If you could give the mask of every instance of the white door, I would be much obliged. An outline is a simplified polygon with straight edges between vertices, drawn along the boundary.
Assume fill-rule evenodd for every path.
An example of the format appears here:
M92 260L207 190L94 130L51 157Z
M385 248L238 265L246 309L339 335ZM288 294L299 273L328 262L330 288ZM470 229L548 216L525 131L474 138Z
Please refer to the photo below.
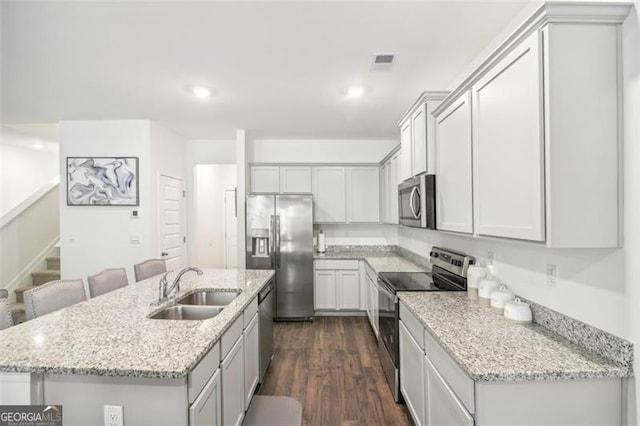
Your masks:
M159 216L158 227L160 256L165 259L167 270L179 269L185 266L185 246L184 217L185 194L183 190L183 180L163 175L160 175L159 208Z
M401 180L406 180L412 176L412 133L411 118L409 117L406 121L402 123L400 127L401 137L401 151L400 174Z
M314 289L314 305L315 309L326 309L335 310L337 306L336 301L336 278L335 271L320 270L315 272Z
M236 189L227 189L225 193L224 236L225 234L225 269L232 269L237 268L237 238L237 220Z
M379 199L380 191L379 185L380 183L378 167L351 167L347 169L348 171L348 181L347 195L348 205L347 214L348 222L355 223L380 223L380 203Z
M317 167L313 169L314 176L313 183L314 212L316 223L346 223L346 198L345 167Z
M340 270L342 271L336 271L336 284L338 300L337 308L343 310L360 310L360 285L358 271Z
M416 425L420 426L425 424L424 417L425 412L424 409L425 402L424 387L424 366L423 362L424 354L423 350L413 338L401 320L399 326L400 378L400 389L409 410Z
M412 156L412 174L416 175L427 171L427 119L426 104L422 104L412 115L411 119L412 125L412 147L413 151Z
M245 401L245 409L248 409L259 381L259 348L260 344L259 333L259 316L257 312L245 329L243 334L244 344L244 370L245 380L244 387Z

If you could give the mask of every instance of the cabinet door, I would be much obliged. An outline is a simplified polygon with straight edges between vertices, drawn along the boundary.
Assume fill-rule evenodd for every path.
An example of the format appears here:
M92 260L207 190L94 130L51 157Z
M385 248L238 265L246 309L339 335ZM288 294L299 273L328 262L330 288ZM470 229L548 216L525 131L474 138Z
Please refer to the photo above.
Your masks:
M474 177L476 224L475 230L479 234L539 241L544 241L544 151L541 95L542 91L541 64L539 49L539 34L535 32L499 63L473 87L474 121Z
M313 169L314 176L313 181L313 195L315 206L314 212L316 223L342 223L346 222L346 192L345 167L318 167Z
M379 176L380 182L379 186L380 200L380 221L383 223L389 223L390 219L389 216L389 212L387 207L388 199L388 190L387 192L388 184L388 178L387 174L388 170L388 163L380 165Z
M244 406L246 411L248 408L259 381L259 316L256 312L243 333L244 343L244 375L245 379L244 394Z
M472 190L472 148L470 94L468 91L458 99L436 118L437 125L436 130L437 180L436 190L437 196L436 206L437 228L442 230L469 233L473 230Z
M251 193L278 193L280 189L279 186L279 167L275 166L251 166Z
M337 282L338 304L337 308L341 310L360 310L360 287L358 271L350 271L346 270L344 271L336 271Z
M244 401L244 381L243 338L240 337L221 363L222 387L222 420L224 425L232 425L237 426L241 424L244 417L245 408Z
M423 103L411 116L412 128L412 174L416 175L427 171L427 119L426 104Z
M280 193L312 193L312 177L311 167L302 167L282 166L280 169Z
M423 356L426 399L425 415L426 425L474 426L474 422L473 418L449 388L428 358Z
M348 186L347 197L348 207L347 212L348 216L347 221L353 223L380 223L379 180L379 167L351 167L346 170L348 170Z
M412 139L411 130L412 132L411 118L409 117L406 121L402 123L400 127L401 145L401 155L400 172L401 180L406 180L412 176Z
M378 306L378 295L377 288L372 280L367 276L368 285L368 289L369 307L370 311L368 313L370 323L376 337L378 339L378 314L377 310Z
M416 425L424 425L424 406L425 402L424 393L424 352L405 327L402 321L399 322L400 376L400 390L405 399L408 408Z
M397 152L392 158L391 163L391 173L389 193L390 195L390 204L389 204L391 220L390 223L395 224L399 224L399 219L398 190L398 186L401 182L400 175L400 164L401 152Z
M314 290L314 308L320 310L328 309L335 310L337 306L336 303L336 276L335 271L319 270L315 271Z
M222 425L221 392L220 370L218 369L205 386L199 395L189 409L189 426L217 426Z

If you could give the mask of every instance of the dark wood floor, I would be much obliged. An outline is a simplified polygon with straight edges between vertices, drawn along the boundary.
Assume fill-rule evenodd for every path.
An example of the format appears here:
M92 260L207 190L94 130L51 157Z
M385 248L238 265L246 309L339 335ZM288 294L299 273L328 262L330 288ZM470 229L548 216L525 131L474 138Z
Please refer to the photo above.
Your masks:
M295 397L303 406L303 424L311 425L412 425L411 420L405 405L395 403L389 387L386 382L377 354L377 344L366 317L318 317L314 322L274 323L275 350L273 360L258 394L267 395L283 395Z

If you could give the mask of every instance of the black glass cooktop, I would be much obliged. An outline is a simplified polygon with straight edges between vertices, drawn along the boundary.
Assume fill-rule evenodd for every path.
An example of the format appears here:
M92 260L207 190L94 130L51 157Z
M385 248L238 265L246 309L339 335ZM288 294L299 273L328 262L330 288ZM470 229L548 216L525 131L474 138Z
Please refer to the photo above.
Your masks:
M443 279L434 278L430 272L383 272L378 275L393 292L402 291L464 291L464 288L458 286Z

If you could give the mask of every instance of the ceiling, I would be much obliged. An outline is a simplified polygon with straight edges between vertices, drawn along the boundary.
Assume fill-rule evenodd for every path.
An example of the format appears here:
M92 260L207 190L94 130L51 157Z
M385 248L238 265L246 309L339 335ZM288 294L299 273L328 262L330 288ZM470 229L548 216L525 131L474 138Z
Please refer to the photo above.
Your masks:
M418 2L350 1L250 1L228 2L196 1L1 1L2 123L42 123L73 119L151 119L191 139L233 139L236 129L245 129L254 138L357 139L379 139L398 138L397 121L422 91L448 89L464 69L527 3L523 1L430 1ZM397 56L390 70L376 70L371 67L375 53L392 53ZM212 88L216 95L205 101L192 98L187 88L196 83ZM349 84L362 84L367 91L361 99L347 99L344 95Z

